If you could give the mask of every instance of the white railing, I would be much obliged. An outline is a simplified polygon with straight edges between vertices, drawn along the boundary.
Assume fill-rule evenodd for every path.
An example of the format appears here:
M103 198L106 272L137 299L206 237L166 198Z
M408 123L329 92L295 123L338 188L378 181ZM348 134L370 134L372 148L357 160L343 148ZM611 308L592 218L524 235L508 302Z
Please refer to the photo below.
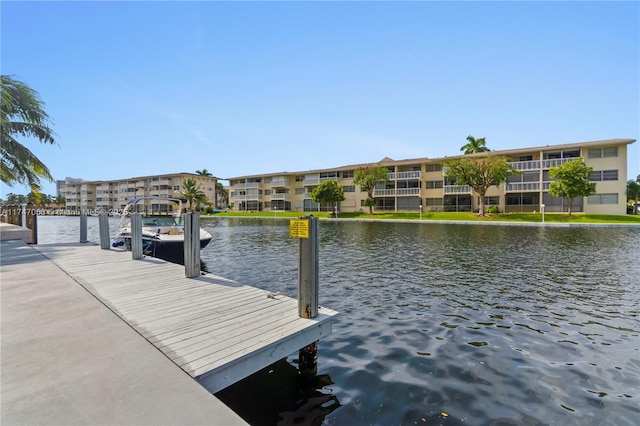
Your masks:
M256 189L260 188L261 183L259 182L252 182L250 183L244 183L233 185L232 190L252 189Z
M374 189L373 195L374 197L391 196L395 196L395 189Z
M303 182L304 186L313 186L318 185L323 182L331 180L338 181L337 177L317 178L306 178L306 176Z
M567 162L572 161L578 159L582 159L582 157L575 157L571 158L553 159L544 160L542 161L542 165L543 169L548 169L552 167L558 166Z
M272 193L271 196L271 200L290 200L291 197L290 194L286 193Z
M443 188L445 194L453 194L470 193L472 192L472 188L468 185L445 185Z
M398 189L397 190L397 195L400 196L415 196L420 194L420 188L400 188Z
M524 191L539 191L540 186L540 182L523 182L519 183L512 183L506 184L505 190L508 192L513 192L513 191L517 192Z
M290 186L290 179L280 178L274 178L273 180L272 178L271 185L273 187L279 187Z
M420 179L421 175L421 171L405 171L407 172L388 173L387 176L388 180L399 180L416 179Z
M540 161L538 160L529 160L531 161L527 161L509 162L508 164L516 169L520 171L531 170L539 170L540 168Z

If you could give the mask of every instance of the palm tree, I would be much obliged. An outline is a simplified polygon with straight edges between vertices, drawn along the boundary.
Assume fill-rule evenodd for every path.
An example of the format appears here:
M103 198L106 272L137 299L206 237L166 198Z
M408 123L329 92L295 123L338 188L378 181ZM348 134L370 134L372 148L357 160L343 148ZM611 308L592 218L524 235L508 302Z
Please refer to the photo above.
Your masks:
M27 184L33 193L40 198L40 177L52 182L53 178L45 164L40 161L30 150L17 141L16 137L35 137L42 143L55 144L54 132L48 127L49 117L43 108L43 103L36 92L24 83L9 76L0 75L0 129L1 134L0 153L0 178L2 182L10 186L15 183Z
M206 195L197 184L196 180L192 178L189 178L184 181L183 185L183 189L180 193L181 197L185 198L188 203L188 210L193 212L194 210L193 205L195 204L199 209L201 205L207 203Z
M226 206L228 204L229 198L228 192L227 190L221 182L217 181L216 184L216 192L220 207Z
M463 151L464 155L469 154L483 152L487 152L491 150L486 147L486 142L484 137L477 139L470 135L466 138L468 143L461 147L460 151Z
M196 174L203 176L207 176L208 177L212 176L212 172L211 174L206 168L201 170L196 170Z

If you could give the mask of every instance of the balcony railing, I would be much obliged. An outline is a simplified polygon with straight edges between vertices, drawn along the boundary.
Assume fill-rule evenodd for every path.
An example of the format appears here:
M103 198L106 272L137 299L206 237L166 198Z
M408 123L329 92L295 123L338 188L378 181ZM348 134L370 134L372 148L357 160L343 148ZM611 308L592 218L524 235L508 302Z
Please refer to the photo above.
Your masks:
M290 179L278 178L276 179L272 179L271 183L271 187L283 187L290 186L291 184Z
M552 159L542 160L542 165L543 169L548 169L552 167L558 166L567 162L583 158L581 157L574 157L572 158Z
M516 192L535 191L539 191L540 187L540 182L520 182L518 183L512 183L506 184L505 189L506 192Z
M387 178L390 180L401 180L416 179L420 179L421 177L421 171L405 171L407 172L403 172L389 173L387 174Z
M323 182L330 180L338 181L338 177L329 177L325 178L305 178L303 182L304 186L314 186L318 185Z
M444 185L443 190L444 194L468 194L472 192L472 188L468 185Z
M516 169L520 171L533 170L539 170L540 168L540 161L538 160L529 160L531 161L527 161L509 162L508 164Z
M256 189L260 188L261 183L259 182L253 182L249 183L245 183L233 185L232 190L236 190L251 189Z
M272 193L271 196L271 200L290 200L291 198L290 194L288 193Z
M398 189L375 189L373 193L374 197L395 196L420 196L420 188L400 188Z

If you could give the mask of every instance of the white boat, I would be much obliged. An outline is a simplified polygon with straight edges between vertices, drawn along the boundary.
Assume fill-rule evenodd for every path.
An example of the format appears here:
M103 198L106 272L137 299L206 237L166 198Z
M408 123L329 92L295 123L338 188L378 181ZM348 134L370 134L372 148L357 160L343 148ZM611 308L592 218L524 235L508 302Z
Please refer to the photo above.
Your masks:
M183 207L183 200L178 198L149 196L134 198L128 202L123 210L121 221L113 246L126 248L131 251L131 214L136 213L138 203L145 200L174 203L176 208L172 211L163 214L157 213L140 212L142 216L142 227L143 253L148 256L156 257L177 263L184 263L184 229L183 218L181 214ZM212 235L201 227L200 232L200 249L206 247L212 239Z

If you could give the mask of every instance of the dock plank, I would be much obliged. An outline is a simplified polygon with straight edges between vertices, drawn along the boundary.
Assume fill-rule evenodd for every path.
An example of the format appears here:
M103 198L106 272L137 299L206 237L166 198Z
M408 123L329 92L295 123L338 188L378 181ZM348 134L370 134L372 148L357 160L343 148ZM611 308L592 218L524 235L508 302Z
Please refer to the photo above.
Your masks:
M312 319L299 318L297 300L210 274L186 279L183 266L147 257L140 260L132 260L131 253L118 250L101 250L98 246L77 244L62 247L52 245L36 246L37 250L46 256L176 364L212 392L216 392L266 366L331 333L332 321L337 312L321 307L319 317Z

